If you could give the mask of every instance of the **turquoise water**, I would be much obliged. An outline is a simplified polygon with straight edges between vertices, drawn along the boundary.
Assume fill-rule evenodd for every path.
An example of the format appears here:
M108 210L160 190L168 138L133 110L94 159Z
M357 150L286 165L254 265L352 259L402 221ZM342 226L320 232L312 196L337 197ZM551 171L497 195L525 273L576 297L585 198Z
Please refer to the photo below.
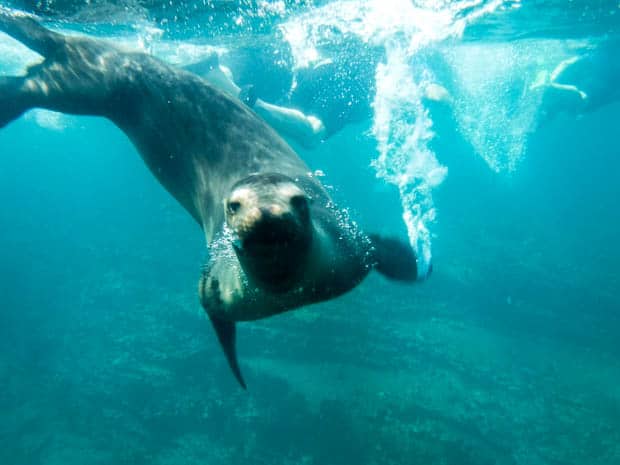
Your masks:
M0 336L0 464L407 464L614 465L620 463L620 245L620 182L618 48L620 9L617 1L600 2L384 1L289 2L135 3L124 9L98 1L86 7L79 2L40 3L33 7L51 27L111 37L126 47L144 49L180 66L199 60L215 47L241 84L254 84L261 96L284 105L292 76L321 59L343 60L343 67L368 72L370 114L343 127L315 149L295 148L313 169L323 171L333 194L367 230L398 235L432 258L434 270L429 281L413 286L396 285L374 274L355 290L339 299L238 327L238 348L249 391L237 387L196 296L196 284L206 253L203 236L190 217L152 177L125 136L107 120L32 111L0 131ZM37 58L3 35L0 39L0 71L12 75ZM586 96L550 85L558 64L575 58L555 82L578 87ZM328 83L336 100L348 75ZM432 89L446 91L440 100L428 97ZM345 45L361 42L368 55ZM30 2L9 2L12 7L30 8Z

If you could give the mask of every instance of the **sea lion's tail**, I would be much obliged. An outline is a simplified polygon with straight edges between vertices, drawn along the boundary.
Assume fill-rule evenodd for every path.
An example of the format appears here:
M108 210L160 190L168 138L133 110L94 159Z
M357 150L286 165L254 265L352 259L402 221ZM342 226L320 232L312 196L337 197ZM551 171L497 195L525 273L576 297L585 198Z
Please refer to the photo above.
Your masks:
M418 259L414 251L409 244L394 238L388 238L375 234L370 234L369 237L371 241L373 249L373 254L374 268L389 279L406 282L413 282L426 279L431 274L432 266L429 269L425 276L418 276Z

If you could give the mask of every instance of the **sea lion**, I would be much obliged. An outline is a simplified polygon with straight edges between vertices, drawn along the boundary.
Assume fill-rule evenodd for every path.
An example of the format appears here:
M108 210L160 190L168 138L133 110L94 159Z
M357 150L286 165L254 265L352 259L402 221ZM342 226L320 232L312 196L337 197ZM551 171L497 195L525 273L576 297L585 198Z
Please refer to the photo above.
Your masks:
M416 279L416 256L408 245L395 240L365 235L335 206L326 191L295 152L251 110L192 73L174 68L147 54L122 51L103 41L86 37L70 37L46 29L31 17L0 8L0 29L43 56L43 62L28 68L26 76L0 77L0 128L31 108L39 107L67 113L106 116L127 134L154 175L203 228L210 255L199 282L200 300L213 325L231 368L240 384L246 387L237 361L235 345L235 322L257 319L335 297L353 288L374 268L391 278L410 282Z

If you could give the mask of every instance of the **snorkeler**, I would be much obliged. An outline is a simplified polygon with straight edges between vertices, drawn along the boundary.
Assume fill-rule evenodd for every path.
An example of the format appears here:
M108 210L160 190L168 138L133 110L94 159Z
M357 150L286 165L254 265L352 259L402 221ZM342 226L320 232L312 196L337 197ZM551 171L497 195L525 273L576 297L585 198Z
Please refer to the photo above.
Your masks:
M549 73L541 72L536 81L530 86L529 90L535 90L541 87L545 87L545 97L541 122L549 121L559 113L564 113L580 115L586 113L595 111L603 106L620 99L620 89L617 85L620 75L620 62L617 58L618 48L620 44L620 39L608 39L585 49L579 54L562 61Z
M216 52L202 60L184 67L187 70L199 75L228 94L239 99L251 108L279 133L306 148L313 148L339 131L346 125L370 119L373 115L372 104L376 90L375 74L378 63L385 57L383 51L364 42L355 36L338 36L322 46L318 56L326 57L292 72L288 69L283 74L288 74L289 86L280 86L279 92L271 92L271 96L280 104L273 103L257 96L257 86L253 83L237 84L230 67L222 64ZM249 52L239 48L235 54L242 55L241 59L233 58L235 68L246 68L248 76L241 76L241 81L252 82L261 81L260 74L267 71L265 67L278 66L274 63L265 64L265 55L272 52L253 48ZM449 103L452 98L447 89L436 83L428 83L423 90L426 101ZM264 92L272 86L268 79L263 78L260 86ZM256 74L255 69L261 69L261 73ZM287 48L283 43L279 49Z
M281 134L295 141L304 147L311 148L330 137L348 124L369 119L372 115L371 103L375 92L375 68L384 54L353 37L342 38L321 48L321 55L327 57L289 73L289 83L275 98L279 104L269 102L257 96L257 86L253 84L240 85L236 83L230 68L221 63L215 52L203 60L185 67L231 95L240 99L250 107L269 124ZM262 69L258 64L259 57L255 54L247 54L245 66L249 68ZM249 79L254 80L260 78L254 73Z
M325 133L325 127L322 121L315 116L306 114L297 109L269 103L257 97L254 85L239 86L235 81L231 69L220 63L218 55L214 52L205 59L193 64L183 67L187 70L199 75L212 84L234 97L238 98L251 108L282 135L295 141L304 147L309 148L314 147L323 140Z

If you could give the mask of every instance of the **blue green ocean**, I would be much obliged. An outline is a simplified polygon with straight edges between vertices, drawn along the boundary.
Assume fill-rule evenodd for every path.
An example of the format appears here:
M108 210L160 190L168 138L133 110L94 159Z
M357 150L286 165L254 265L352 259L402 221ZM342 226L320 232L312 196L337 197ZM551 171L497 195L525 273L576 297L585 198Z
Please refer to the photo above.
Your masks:
M0 131L0 465L345 465L620 465L620 3L616 0L165 0L43 0L0 0L0 6L32 13L51 30L100 37L126 49L150 53L175 66L190 66L216 53L232 80L264 101L324 119L329 131L313 146L286 139L328 188L334 199L365 229L407 240L434 268L427 281L400 285L373 272L360 286L340 298L237 326L238 355L249 389L241 389L232 375L195 289L208 252L203 233L190 216L154 178L125 134L106 119L33 109ZM18 75L42 58L0 32L0 76Z

